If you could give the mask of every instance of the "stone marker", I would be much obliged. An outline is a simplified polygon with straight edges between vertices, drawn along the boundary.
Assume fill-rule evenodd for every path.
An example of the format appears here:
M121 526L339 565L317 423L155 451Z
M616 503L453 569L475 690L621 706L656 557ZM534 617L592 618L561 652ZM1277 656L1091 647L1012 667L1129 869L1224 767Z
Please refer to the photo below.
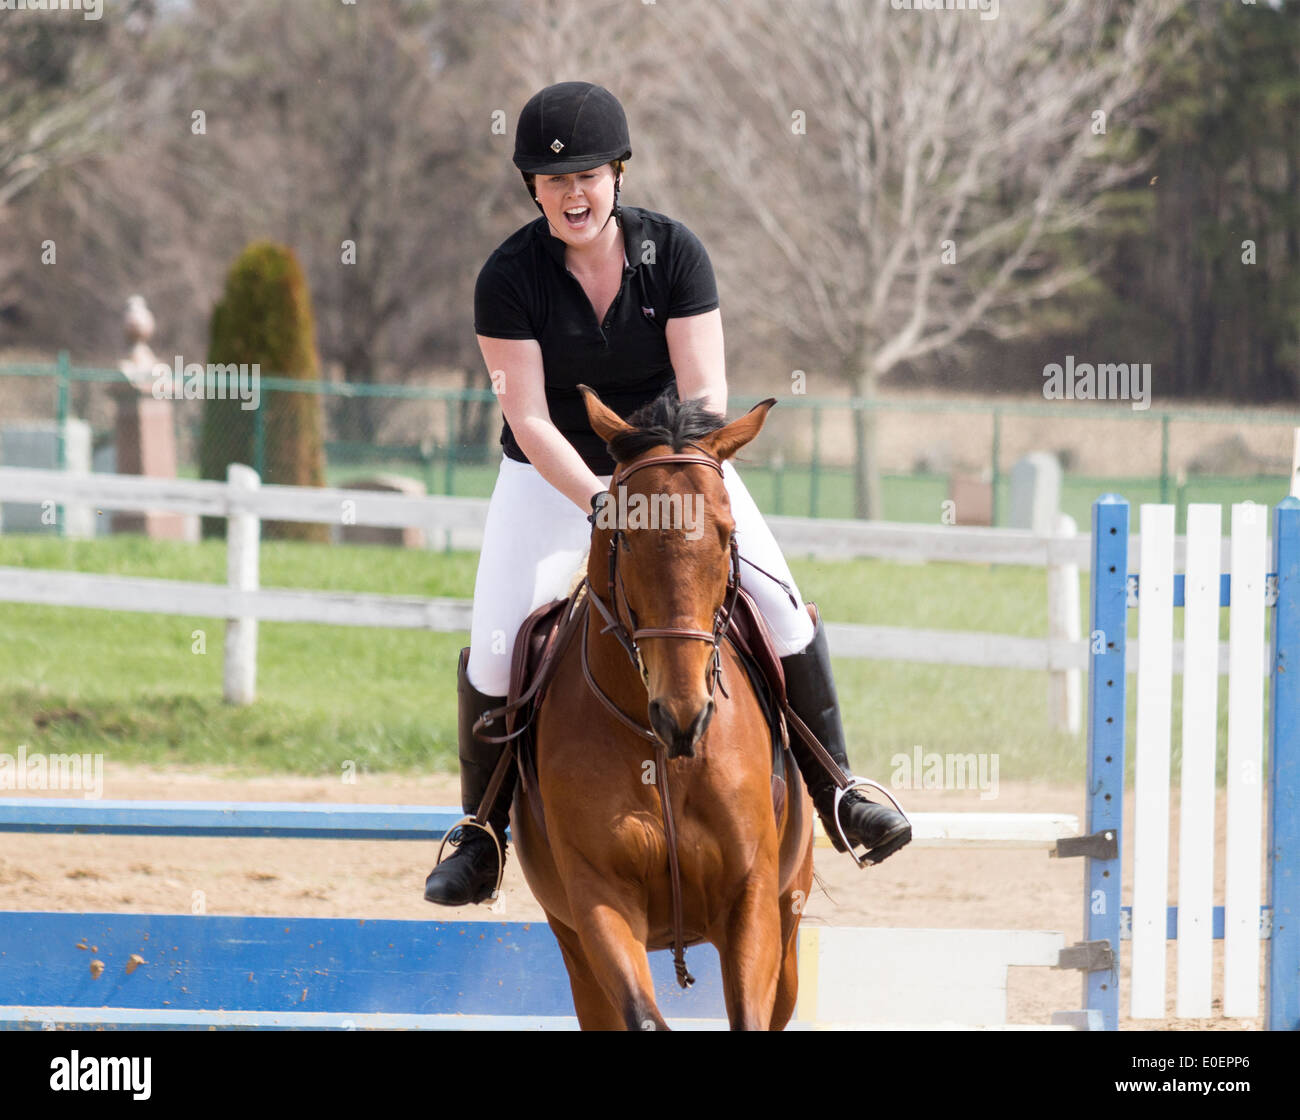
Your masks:
M113 385L112 391L117 411L115 433L115 460L118 473L175 479L177 462L172 400L153 397L155 357L148 344L156 326L142 296L134 295L129 298L124 323L127 339L131 346L130 355L118 364L128 381ZM150 538L198 541L198 517L176 513L149 511L115 512L112 521L113 531L142 533Z
M1041 535L1055 535L1060 507L1062 480L1062 469L1055 455L1045 452L1033 452L1020 459L1012 468L1010 474L1011 487L1008 525L1012 528L1030 530Z
M988 526L992 525L993 495L991 482L975 473L965 473L954 470L949 479L948 497L954 504L955 524L962 526Z
M0 464L5 466L52 470L59 470L59 429L56 421L10 424L0 429ZM0 532L57 533L57 527L53 519L53 506L43 507L40 494L33 494L34 503L0 503ZM88 474L91 463L91 429L86 421L69 418L64 425L64 465L69 473ZM86 505L65 505L64 510L65 535L71 537L89 537L95 534L95 512Z

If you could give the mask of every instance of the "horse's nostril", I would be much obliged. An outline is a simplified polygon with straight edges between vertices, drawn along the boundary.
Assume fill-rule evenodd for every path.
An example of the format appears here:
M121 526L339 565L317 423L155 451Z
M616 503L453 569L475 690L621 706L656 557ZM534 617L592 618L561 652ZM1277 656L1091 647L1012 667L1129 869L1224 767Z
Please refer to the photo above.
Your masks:
M715 712L715 703L710 699L692 716L687 717L681 722L672 714L669 705L660 700L650 700L647 710L651 727L664 744L670 748L670 757L691 756L695 744L701 739L708 727Z
M665 706L658 699L649 701L648 712L651 728L666 742L672 742L676 728Z
M715 710L714 700L710 699L697 716L692 725L692 730L696 740L703 736L708 727Z

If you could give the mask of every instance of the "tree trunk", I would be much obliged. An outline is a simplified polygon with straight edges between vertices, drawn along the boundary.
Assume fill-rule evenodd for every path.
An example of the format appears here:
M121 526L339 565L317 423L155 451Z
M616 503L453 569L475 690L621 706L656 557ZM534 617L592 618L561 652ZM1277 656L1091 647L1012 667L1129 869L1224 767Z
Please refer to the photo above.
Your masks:
M499 424L499 411L496 402L462 400L460 404L459 443L471 462L491 462L496 433L495 429ZM471 364L464 368L463 387L466 391L490 386L490 380L481 368Z
M883 518L883 504L880 485L877 414L875 409L855 408L853 418L855 456L854 461L855 504L854 516L861 519L879 520ZM876 378L864 364L863 371L854 381L855 395L867 401L875 401Z
M337 399L335 403L336 431L339 439L373 445L376 441L378 425L374 398L366 396ZM357 344L349 347L345 353L344 364L345 378L349 384L375 385L375 369L370 346Z

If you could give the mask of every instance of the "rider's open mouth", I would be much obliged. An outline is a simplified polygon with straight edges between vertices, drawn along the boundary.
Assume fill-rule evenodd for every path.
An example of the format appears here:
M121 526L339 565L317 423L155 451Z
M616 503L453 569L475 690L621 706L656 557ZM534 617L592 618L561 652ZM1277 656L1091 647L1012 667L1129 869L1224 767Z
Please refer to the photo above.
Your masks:
M564 211L564 216L569 227L574 229L581 228L586 222L590 214L590 207L576 207Z

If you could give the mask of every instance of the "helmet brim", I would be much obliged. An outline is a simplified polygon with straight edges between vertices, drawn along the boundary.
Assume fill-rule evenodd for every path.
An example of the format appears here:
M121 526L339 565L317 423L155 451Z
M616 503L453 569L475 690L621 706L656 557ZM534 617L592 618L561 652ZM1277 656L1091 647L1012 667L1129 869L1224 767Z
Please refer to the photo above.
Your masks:
M618 148L603 154L581 155L565 159L561 158L542 160L515 155L513 162L520 171L527 174L567 174L594 169L615 160L625 160L631 157L631 148Z

